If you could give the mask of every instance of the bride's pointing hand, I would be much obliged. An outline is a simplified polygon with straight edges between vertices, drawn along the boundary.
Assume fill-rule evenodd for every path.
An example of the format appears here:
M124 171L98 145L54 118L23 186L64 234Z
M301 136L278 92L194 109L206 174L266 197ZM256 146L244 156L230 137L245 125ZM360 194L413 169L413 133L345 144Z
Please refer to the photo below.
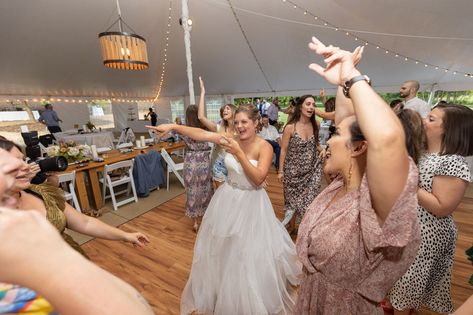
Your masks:
M225 136L222 136L220 143L222 145L226 152L230 153L236 156L240 153L241 149L239 143L233 139Z
M147 126L145 127L154 130L161 136L163 136L172 131L176 125L174 124L161 124L157 126Z

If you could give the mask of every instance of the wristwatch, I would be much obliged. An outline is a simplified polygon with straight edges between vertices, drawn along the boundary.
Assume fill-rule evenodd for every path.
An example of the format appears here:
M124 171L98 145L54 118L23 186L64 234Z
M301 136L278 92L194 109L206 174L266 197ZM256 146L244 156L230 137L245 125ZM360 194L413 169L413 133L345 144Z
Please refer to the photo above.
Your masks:
M344 95L348 98L350 98L349 93L350 88L354 85L353 84L359 81L364 80L370 85L371 85L371 79L366 75L358 75L347 81L346 80L342 87Z

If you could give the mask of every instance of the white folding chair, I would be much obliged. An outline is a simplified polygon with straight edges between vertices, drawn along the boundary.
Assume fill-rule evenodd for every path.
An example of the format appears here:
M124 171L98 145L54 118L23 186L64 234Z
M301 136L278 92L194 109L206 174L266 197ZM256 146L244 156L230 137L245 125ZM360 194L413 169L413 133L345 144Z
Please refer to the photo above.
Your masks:
M119 138L117 145L117 147L124 143L132 143L134 142L136 138L134 133L132 129L130 127L126 127L128 128L123 129Z
M79 212L81 212L81 209L75 191L75 171L72 172L63 174L62 174L58 176L60 186L62 186L61 183L63 183L68 186L68 191L64 190L64 196L66 200L67 201L72 200L74 208Z
M103 175L99 180L102 184L102 190L103 200L111 197L112 201L113 209L116 211L119 206L132 202L138 202L138 200L132 173L133 173L133 166L134 160L132 159L130 160L122 161L109 165L105 165ZM118 179L114 180L113 181L110 175L113 171L121 168L125 168L129 169ZM130 195L130 189L133 195L126 199L117 202L116 196L127 192L127 196ZM123 184L127 184L127 189L117 192L114 191L114 187L118 186ZM109 189L111 195L106 195L107 188Z
M167 164L167 190L169 190L169 177L171 172L175 174L177 178L181 183L182 184L184 188L185 186L184 181L179 171L182 171L184 167L184 163L180 163L176 164L172 159L168 152L163 148L161 151L161 154Z

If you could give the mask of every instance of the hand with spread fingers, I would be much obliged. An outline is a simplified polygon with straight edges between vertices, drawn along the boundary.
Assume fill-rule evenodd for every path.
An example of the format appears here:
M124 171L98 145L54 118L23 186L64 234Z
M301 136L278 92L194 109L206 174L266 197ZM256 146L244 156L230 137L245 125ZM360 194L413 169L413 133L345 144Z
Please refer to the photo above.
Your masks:
M360 72L354 67L361 59L364 48L359 46L352 52L339 49L341 48L330 46L326 46L316 38L312 36L312 41L309 45L309 48L317 54L325 57L326 68L314 63L309 65L310 69L316 72L323 77L329 82L336 85L343 85L345 81L349 80L355 76L360 75Z
M140 232L133 232L131 233L126 233L125 237L125 241L133 244L134 247L141 247L145 246L149 243L150 243L149 239L147 236Z
M36 163L32 163L30 164L29 165L30 169L29 176L30 178L34 178L41 170L38 164Z

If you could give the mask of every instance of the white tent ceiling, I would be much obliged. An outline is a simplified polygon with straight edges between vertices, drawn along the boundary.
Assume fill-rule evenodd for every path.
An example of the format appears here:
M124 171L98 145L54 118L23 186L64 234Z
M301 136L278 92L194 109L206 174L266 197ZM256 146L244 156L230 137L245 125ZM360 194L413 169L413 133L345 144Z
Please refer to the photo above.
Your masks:
M139 34L147 39L150 67L147 71L135 72L106 69L102 64L97 34L105 30L117 17L115 0L83 0L79 1L51 0L2 0L0 4L0 95L38 95L130 97L154 97L159 83L169 6L169 0L120 0L122 18ZM202 75L205 79L208 94L257 94L268 93L297 95L329 85L308 70L307 64L321 59L313 56L307 48L307 43L314 34L327 43L352 49L360 42L342 32L324 27L322 22L280 0L230 0L252 48L266 76L266 80L244 38L227 0L189 0L189 11L194 23L191 35L194 76ZM341 28L383 33L459 38L473 38L473 2L469 0L444 1L436 0L357 0L292 0L299 6ZM473 40L430 39L357 33L353 32L358 36L400 54L451 70L447 73L407 61L368 44L360 69L373 79L375 86L381 90L396 90L402 81L415 78L426 88L436 82L441 89L473 89L473 79L460 74L452 75L454 70L473 74ZM167 69L162 96L188 95L183 31L178 22L181 11L181 0L172 0L172 17Z

